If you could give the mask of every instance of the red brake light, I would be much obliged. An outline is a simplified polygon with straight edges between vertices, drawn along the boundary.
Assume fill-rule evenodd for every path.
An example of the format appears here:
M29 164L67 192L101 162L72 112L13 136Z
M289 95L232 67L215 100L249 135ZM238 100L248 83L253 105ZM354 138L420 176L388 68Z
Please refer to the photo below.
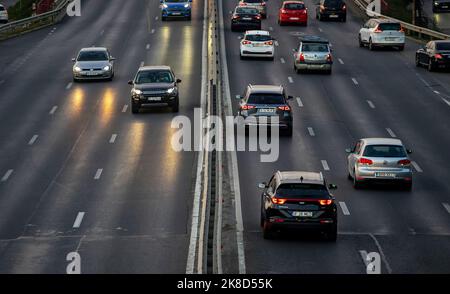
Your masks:
M256 17L255 15L255 19L259 19L257 20L261 19L261 15L257 15Z
M288 106L279 106L278 109L285 111L290 111L290 107Z
M370 159L365 158L361 158L358 160L358 164L359 163L363 165L372 165L373 163L374 162Z
M400 30L398 31L404 33L405 31L402 25L400 25Z
M345 3L342 7L342 11L343 9L345 12L346 8L346 6Z
M435 58L437 59L441 59L444 57L440 54L435 54Z
M235 15L234 17L233 15L233 19L239 19L241 17L239 15Z
M248 105L246 104L241 106L241 110L246 110L253 109L256 107L252 105Z
M272 197L271 200L273 204L284 204L286 201L286 199L278 198L276 197Z
M253 43L250 41L245 40L241 43L244 45L247 45Z
M267 4L264 2L262 2L261 5L264 6Z
M300 62L304 62L305 60L304 54L302 52L299 56L299 60Z
M287 12L285 9L281 9L281 13L284 14L288 13Z
M319 200L320 205L330 205L332 202L332 200L328 199L326 200Z
M411 161L407 159L402 160L398 161L398 164L404 166L409 166L411 163Z
M382 31L378 25L377 27L374 31L374 33L381 33Z
M266 45L273 45L273 42L271 41L267 41L263 43Z

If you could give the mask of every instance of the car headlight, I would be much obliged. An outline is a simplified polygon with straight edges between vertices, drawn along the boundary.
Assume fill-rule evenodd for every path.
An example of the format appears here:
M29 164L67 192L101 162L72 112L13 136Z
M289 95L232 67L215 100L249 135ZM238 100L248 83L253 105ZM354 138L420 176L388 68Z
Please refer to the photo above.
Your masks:
M142 93L142 91L138 89L134 89L133 88L132 93L136 95L141 95Z
M183 6L186 8L188 8L190 6L189 3L187 3Z
M104 67L103 70L105 71L109 71L110 70L110 66L108 65Z
M434 5L437 6L440 4L438 2L434 2Z
M82 70L80 67L76 66L75 68L74 66L74 71L77 72L81 72Z
M170 94L174 93L176 89L175 87L173 88L171 88L167 90L167 93Z
M164 8L168 8L168 5L167 4L163 4L162 7Z

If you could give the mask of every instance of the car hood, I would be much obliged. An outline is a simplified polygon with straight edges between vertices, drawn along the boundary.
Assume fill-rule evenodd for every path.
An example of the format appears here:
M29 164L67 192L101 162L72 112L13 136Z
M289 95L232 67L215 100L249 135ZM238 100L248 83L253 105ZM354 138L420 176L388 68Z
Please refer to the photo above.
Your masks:
M140 89L138 90L144 91L149 90L147 91L164 90L169 89L174 87L175 85L175 83L148 83L144 84L135 84L134 87L136 89Z
M108 61L77 61L74 66L77 66L84 69L98 68L102 68L108 65L110 65L110 62Z

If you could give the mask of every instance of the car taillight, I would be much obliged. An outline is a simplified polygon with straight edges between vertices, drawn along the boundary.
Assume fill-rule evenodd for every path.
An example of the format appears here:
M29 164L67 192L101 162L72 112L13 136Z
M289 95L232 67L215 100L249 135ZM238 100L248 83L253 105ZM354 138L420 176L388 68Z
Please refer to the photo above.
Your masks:
M272 197L271 200L273 204L284 204L286 201L286 199L278 198L276 197Z
M279 106L278 109L285 111L290 111L290 107L288 106Z
M332 58L331 54L328 54L327 57L327 62L332 62Z
M365 158L361 158L358 160L358 164L359 163L363 165L372 165L373 163L374 162L370 159Z
M326 8L324 5L320 5L320 11L323 12Z
M244 2L240 2L239 5L240 6L245 6L248 4Z
M263 43L266 45L273 45L273 41L267 41Z
M299 60L300 62L304 62L305 60L304 54L302 53L300 53L299 56Z
M235 15L234 17L233 15L233 19L239 19L241 17L239 15Z
M246 104L241 106L241 110L246 110L253 109L256 107L252 105L248 105Z
M254 18L258 20L262 19L261 18L261 15L256 15Z
M407 159L403 159L405 160L400 160L398 161L398 165L407 166L411 164L411 161Z
M288 12L284 9L282 9L281 12L282 14L286 14Z
M326 200L319 200L319 204L322 205L330 205L332 202L332 200L328 199Z
M302 15L303 14L307 14L307 10L305 9L300 11Z
M261 5L264 6L267 4L264 2L262 2Z
M382 31L378 25L377 27L374 31L374 33L381 33Z
M241 43L244 45L247 45L253 43L250 41L245 40Z
M345 4L342 6L342 10L345 11L347 8Z
M399 32L404 33L405 31L403 27L403 26L400 25L400 29Z
M437 59L441 59L444 57L440 54L435 54L435 58Z

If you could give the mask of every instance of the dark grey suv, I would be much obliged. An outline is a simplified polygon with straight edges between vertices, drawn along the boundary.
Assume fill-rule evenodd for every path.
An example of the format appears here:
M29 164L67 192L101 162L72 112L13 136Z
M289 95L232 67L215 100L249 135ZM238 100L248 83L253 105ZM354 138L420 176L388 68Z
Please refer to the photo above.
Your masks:
M132 113L138 113L141 107L150 106L159 106L166 105L172 108L173 112L179 112L179 93L177 84L181 82L181 79L176 79L173 72L169 66L145 66L139 68L134 80L127 82L133 86L131 90L131 97Z

